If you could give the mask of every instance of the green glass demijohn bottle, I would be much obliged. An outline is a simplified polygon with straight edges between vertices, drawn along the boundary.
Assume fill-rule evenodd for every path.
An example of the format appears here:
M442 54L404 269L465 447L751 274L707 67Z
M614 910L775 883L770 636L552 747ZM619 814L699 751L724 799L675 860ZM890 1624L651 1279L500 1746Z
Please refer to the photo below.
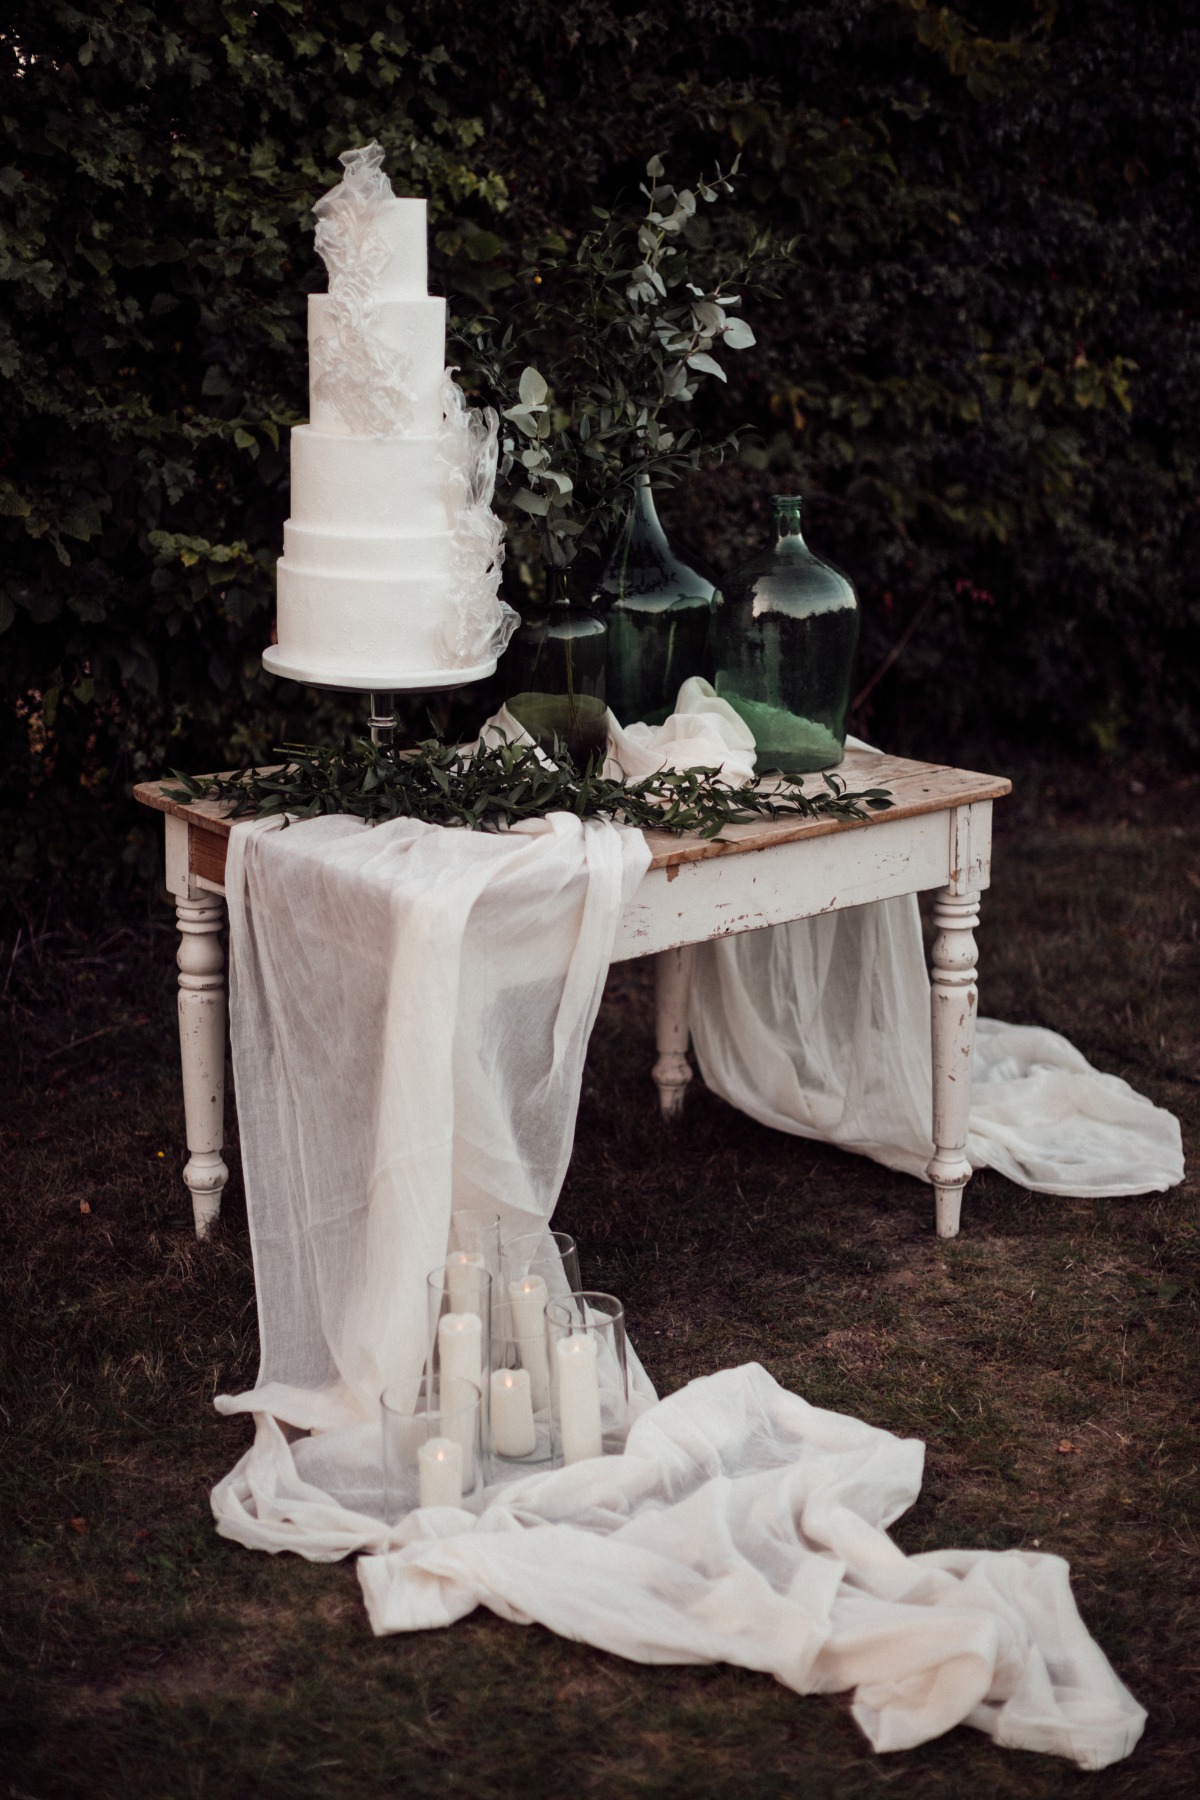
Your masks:
M733 707L754 733L758 769L806 772L832 768L842 760L860 618L856 591L845 575L809 551L801 531L801 499L777 496L772 503L775 541L728 577L714 627L715 688L719 696Z
M716 595L715 584L676 555L658 518L648 473L640 471L637 478L629 510L594 590L592 604L602 613L607 627L606 699L622 726L638 721L660 725L673 710L680 685L692 675L710 676L710 622Z
M562 571L549 570L545 605L526 611L503 659L507 709L546 754L553 754L556 737L581 768L592 757L604 757L607 740L605 688L605 621L592 606L571 601Z

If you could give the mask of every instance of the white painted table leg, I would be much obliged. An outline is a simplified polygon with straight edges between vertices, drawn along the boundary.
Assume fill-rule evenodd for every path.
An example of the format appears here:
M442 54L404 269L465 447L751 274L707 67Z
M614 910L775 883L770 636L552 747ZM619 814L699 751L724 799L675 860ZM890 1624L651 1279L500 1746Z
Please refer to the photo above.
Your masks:
M689 1039L688 1013L691 981L695 955L695 944L659 953L655 959L656 983L656 1048L658 1053L652 1076L658 1088L661 1114L665 1120L676 1120L681 1114L688 1085L693 1077L687 1054Z
M191 900L177 896L176 905L180 937L178 1010L187 1146L190 1153L183 1177L191 1193L197 1238L203 1238L218 1215L228 1171L222 1156L226 1009L224 978L224 955L219 935L225 920L225 904L219 896L204 894Z
M937 932L932 955L931 1016L933 1076L932 1129L935 1151L927 1171L936 1191L936 1225L938 1237L950 1238L958 1234L963 1190L972 1172L965 1153L969 1124L973 1052L978 998L976 979L977 948L973 934L979 915L979 892L956 895L950 886L938 892L933 911Z

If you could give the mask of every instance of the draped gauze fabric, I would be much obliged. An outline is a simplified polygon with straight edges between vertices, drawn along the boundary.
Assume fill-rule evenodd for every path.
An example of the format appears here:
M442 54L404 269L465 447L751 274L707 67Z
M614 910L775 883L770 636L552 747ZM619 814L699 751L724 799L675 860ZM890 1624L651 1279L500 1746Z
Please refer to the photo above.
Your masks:
M1141 1735L1146 1715L1116 1676L1078 1617L1063 1560L1035 1553L941 1551L906 1557L885 1533L920 1491L924 1447L857 1420L814 1408L752 1365L694 1381L634 1423L624 1456L601 1458L503 1488L479 1516L435 1508L410 1515L390 1553L360 1558L358 1572L372 1625L378 1633L449 1625L480 1604L519 1624L538 1622L561 1634L644 1663L688 1664L721 1661L765 1672L800 1694L854 1690L853 1715L876 1751L909 1749L962 1722L987 1732L1000 1744L1067 1756L1084 1768L1098 1769L1131 1752Z
M916 896L905 897L711 941L697 947L689 1023L697 1059L707 1087L759 1122L792 1134L829 1141L924 1180L933 1152L931 1129L930 985ZM1059 1033L982 1018L977 1024L967 1156L972 1168L991 1167L1031 1191L1071 1197L1123 1196L1164 1190L1184 1179L1179 1121L1116 1077L1098 1071ZM610 714L610 762L639 777L657 766L716 763L724 740L723 774L733 783L745 780L753 759L752 734L706 682L693 678L680 691L676 713L659 732L640 724L622 731ZM985 895L980 929L988 928ZM851 748L871 748L851 737Z
M261 1365L255 1394L218 1402L226 1410L265 1412L291 1426L318 1429L376 1419L382 1387L421 1375L426 1349L426 1275L446 1254L452 1206L499 1211L506 1236L539 1227L552 1212L570 1156L583 1062L622 909L649 863L642 835L557 814L500 835L454 831L404 819L372 828L342 815L288 827L241 825L231 833L226 879L231 949L231 1040L259 1312Z
M698 946L691 993L690 1023L696 1058L708 1087L759 1122L792 1134L831 1142L924 1180L932 1154L930 988L916 896L906 896ZM1096 1070L1067 1040L1053 1031L981 1018L977 1023L967 1156L972 1168L990 1167L1033 1192L1073 1197L1120 1196L1165 1190L1184 1179L1183 1149L1178 1121L1118 1078Z
M379 1395L385 1385L419 1377L426 1352L426 1274L444 1258L453 1208L492 1208L509 1236L550 1219L569 1159L584 1058L621 914L649 863L641 833L560 814L491 836L398 821L371 828L347 818L235 827L227 861L234 1068L259 1312L262 1367L252 1392L217 1398L219 1411L254 1415L255 1442L211 1496L219 1531L249 1546L330 1561L359 1550L363 1592L377 1632L448 1624L477 1603L649 1663L724 1660L769 1671L801 1693L854 1688L857 1721L878 1750L914 1745L958 1722L1098 1768L1133 1747L1143 1717L1081 1626L1060 1560L1021 1553L948 1553L905 1559L884 1533L919 1491L921 1446L807 1406L754 1367L707 1378L661 1404L633 1356L636 1421L627 1452L490 1490L478 1510L426 1509L389 1528L383 1521ZM692 1023L705 1077L744 1109L785 1130L829 1138L921 1175L929 1153L928 997L915 907L891 903L712 945L701 954ZM1132 1192L1176 1181L1177 1126L1112 1078L1099 1075L1053 1034L985 1026L970 1151L1027 1184L1062 1182L1064 1192ZM749 748L698 683L691 717L666 728L660 749L680 766L712 756L741 779ZM634 731L614 736L613 756L632 775L653 766L654 742Z

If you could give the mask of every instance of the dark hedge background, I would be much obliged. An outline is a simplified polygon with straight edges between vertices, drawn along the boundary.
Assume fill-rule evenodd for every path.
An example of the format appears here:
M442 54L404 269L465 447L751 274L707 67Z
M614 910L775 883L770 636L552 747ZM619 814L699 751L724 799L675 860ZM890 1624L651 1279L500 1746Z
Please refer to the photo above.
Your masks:
M86 892L94 905L155 877L157 847L129 804L131 783L174 764L202 769L264 753L282 730L311 736L345 727L335 703L261 675L287 491L287 430L305 411L304 294L324 284L311 244L311 200L336 178L338 151L378 136L397 188L430 196L435 280L461 321L482 308L524 319L537 296L516 274L548 239L578 231L592 203L632 189L653 150L678 182L743 153L734 226L799 235L795 264L780 300L750 309L760 346L737 357L729 391L705 398L714 430L751 420L761 433L744 461L707 472L663 501L674 537L727 569L762 532L772 489L809 493L810 540L854 574L866 608L861 683L879 674L855 722L895 749L964 758L1037 741L1091 754L1195 758L1200 504L1197 467L1200 28L1191 7L1089 0L939 7L917 0L849 0L792 8L745 0L381 4L376 0L185 0L155 5L10 0L0 24L0 381L3 893L27 921ZM476 690L442 712L458 728L491 697Z

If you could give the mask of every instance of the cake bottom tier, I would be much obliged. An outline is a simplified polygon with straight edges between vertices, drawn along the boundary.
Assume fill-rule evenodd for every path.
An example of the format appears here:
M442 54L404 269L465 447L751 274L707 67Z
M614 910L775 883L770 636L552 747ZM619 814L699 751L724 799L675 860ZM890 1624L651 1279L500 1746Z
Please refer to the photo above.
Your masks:
M278 640L262 657L268 672L312 685L365 691L429 689L457 686L492 674L496 658L474 667L447 667L441 641L452 599L449 578L425 574L376 576L322 573L291 567L284 558L277 566Z

